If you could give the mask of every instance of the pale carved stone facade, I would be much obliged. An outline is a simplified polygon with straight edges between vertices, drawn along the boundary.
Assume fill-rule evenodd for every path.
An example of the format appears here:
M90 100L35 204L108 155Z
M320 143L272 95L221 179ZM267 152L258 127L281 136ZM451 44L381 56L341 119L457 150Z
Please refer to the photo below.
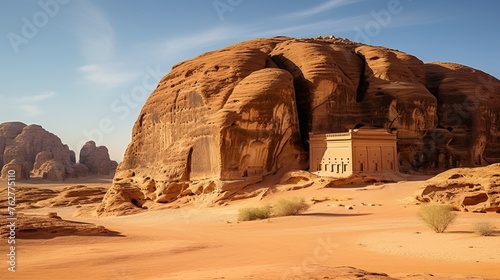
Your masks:
M397 135L385 129L352 129L347 132L341 133L335 133L319 134L309 133L310 159L310 171L322 176L343 177L358 173L396 171L398 170L397 151Z

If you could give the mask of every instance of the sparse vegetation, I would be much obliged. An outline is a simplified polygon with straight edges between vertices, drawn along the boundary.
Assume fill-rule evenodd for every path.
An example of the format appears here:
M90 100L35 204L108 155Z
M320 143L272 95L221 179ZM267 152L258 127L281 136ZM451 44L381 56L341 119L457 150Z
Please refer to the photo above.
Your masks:
M259 207L254 207L244 208L239 210L238 221L249 221L262 219L266 219L272 217L276 217L296 215L301 213L307 210L309 206L303 198L294 197L290 199L281 199L277 201L275 205L271 206L267 205Z
M494 234L495 228L490 222L486 221L481 221L474 224L474 231L477 235L482 236L490 236Z
M453 210L451 206L433 202L422 205L418 215L426 224L432 228L435 232L440 233L444 232L448 227L455 219L457 215Z
M276 205L273 206L273 210L272 212L273 216L279 217L280 216L285 216L296 215L301 213L305 211L309 208L309 205L305 202L304 198L303 198L293 197L295 198L287 199L281 199L277 201Z
M244 208L239 210L238 221L249 221L269 218L271 215L271 209L269 205L264 205L266 206L256 207L252 207Z

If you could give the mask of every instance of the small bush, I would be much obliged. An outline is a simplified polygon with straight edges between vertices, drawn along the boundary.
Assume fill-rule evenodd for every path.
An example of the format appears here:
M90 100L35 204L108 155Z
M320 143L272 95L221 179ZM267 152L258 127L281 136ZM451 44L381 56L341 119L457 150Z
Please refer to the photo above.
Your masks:
M477 235L482 236L492 236L495 230L494 226L489 222L485 221L481 221L474 224L474 231Z
M266 206L258 207L254 207L244 208L239 210L238 221L249 221L261 219L266 219L270 217L271 213L271 209L269 205L264 205Z
M457 214L453 212L453 208L450 206L432 202L427 204L422 205L418 215L424 222L432 228L435 232L440 233L444 232L447 228L454 220L456 218Z
M273 207L273 216L279 217L280 216L285 216L296 215L305 211L309 208L309 205L305 202L304 198L299 198L295 197L291 199L280 199Z

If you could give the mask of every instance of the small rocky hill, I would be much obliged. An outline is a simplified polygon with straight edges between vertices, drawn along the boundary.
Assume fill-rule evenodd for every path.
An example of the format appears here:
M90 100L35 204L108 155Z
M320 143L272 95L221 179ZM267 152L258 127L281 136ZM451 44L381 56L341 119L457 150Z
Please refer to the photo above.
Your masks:
M87 142L80 153L80 163L76 163L76 156L74 151L70 150L68 146L62 143L61 139L55 135L47 131L38 125L29 125L19 122L8 122L0 124L0 168L2 178L6 178L9 170L15 170L17 179L28 179L31 177L41 177L49 180L58 181L62 181L67 178L82 177L90 175L112 175L116 169L117 163L110 160L108 152L106 147L96 147L95 142Z

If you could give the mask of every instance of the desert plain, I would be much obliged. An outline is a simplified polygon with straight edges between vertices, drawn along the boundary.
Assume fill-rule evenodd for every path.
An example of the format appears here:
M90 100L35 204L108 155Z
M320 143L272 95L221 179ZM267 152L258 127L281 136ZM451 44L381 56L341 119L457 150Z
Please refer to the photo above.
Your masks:
M495 213L475 213L459 212L456 221L443 233L436 233L422 222L417 215L420 205L414 198L415 193L430 176L418 175L405 175L405 181L349 184L326 188L321 178L316 178L310 187L285 192L272 190L264 196L227 202L222 205L214 204L209 194L193 198L189 203L179 208L151 211L125 216L96 217L91 211L97 207L99 198L66 204L57 202L57 198L42 207L23 207L23 201L18 204L18 214L35 217L42 217L55 212L61 218L46 218L73 222L89 229L52 228L50 222L38 226L38 230L18 230L16 247L17 265L15 274L8 271L4 261L2 279L500 279L500 216ZM239 209L273 203L281 197L303 197L311 207L300 215L243 222L237 222ZM111 187L111 178L86 178L85 181L70 179L62 183L54 183L43 180L17 182L17 192L21 193L23 189L50 189L58 191L70 186L84 185L90 190ZM477 236L472 227L478 221L488 221L498 228L491 236ZM6 260L6 246L2 246L2 255Z

